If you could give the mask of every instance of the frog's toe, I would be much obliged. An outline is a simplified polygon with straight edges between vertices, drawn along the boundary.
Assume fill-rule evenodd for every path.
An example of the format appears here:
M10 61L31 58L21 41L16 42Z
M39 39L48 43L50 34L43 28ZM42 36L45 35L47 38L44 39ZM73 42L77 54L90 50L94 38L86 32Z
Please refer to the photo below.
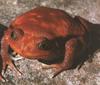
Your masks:
M16 73L16 75L21 75L22 74L17 68L12 60L8 59L7 59L3 61L3 67L4 73L5 73L8 66L9 66L11 70L13 70L13 68Z

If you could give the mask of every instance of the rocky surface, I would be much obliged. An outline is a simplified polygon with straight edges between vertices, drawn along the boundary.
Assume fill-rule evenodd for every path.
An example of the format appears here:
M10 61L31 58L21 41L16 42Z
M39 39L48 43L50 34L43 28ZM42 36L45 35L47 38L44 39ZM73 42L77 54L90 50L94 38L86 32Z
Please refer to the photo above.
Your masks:
M9 80L6 82L1 82L0 80L0 85L100 85L100 51L95 53L93 60L91 63L87 62L85 62L84 66L79 70L75 69L75 70L66 71L60 74L60 75L53 79L51 78L54 72L52 69L46 70L42 69L42 64L38 62L33 60L23 59L15 62L15 63L19 69L23 74L22 76L15 76L16 72L9 69L8 69L5 75L5 77ZM71 14L72 16L79 15L90 21L94 23L100 23L100 0L0 0L0 22L5 25L9 26L9 25L14 18L19 15L27 11L32 9L37 6L41 6L40 5L49 7L62 9Z

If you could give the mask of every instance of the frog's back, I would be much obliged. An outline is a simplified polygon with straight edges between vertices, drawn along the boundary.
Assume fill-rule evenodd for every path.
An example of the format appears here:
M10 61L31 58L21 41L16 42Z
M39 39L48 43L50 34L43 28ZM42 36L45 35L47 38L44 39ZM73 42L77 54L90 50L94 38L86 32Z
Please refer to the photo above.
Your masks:
M47 32L55 35L56 36L62 36L64 37L68 35L75 35L73 34L77 35L81 35L83 32L81 33L80 29L76 27L78 26L77 25L72 17L68 14L62 10L52 8L42 7L38 7L34 9L21 15L22 16L17 17L13 23L14 24L18 26L18 25L22 26L22 29L26 29L31 30L31 32L35 30L39 30ZM79 31L76 33L75 33L78 29Z

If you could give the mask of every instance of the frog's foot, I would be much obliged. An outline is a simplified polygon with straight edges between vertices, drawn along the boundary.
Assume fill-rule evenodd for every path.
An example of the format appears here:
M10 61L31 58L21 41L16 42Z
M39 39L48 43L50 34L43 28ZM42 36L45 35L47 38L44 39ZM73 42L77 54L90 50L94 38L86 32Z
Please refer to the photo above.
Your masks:
M17 69L17 68L14 63L10 58L6 57L6 59L3 59L3 69L4 73L5 73L8 66L10 66L10 69L13 70L13 68L16 73L16 76L21 75L23 74Z
M59 64L55 65L55 72L52 78L56 77L57 75L66 70L69 70L70 68L70 66L68 66L62 63L63 64Z
M64 71L65 71L65 69L61 67L60 68L56 68L55 72L52 78L54 78L59 74Z
M42 67L42 69L53 69L55 73L54 74L52 78L54 78L55 77L63 71L65 71L66 67L62 64L53 64L49 65L43 64Z

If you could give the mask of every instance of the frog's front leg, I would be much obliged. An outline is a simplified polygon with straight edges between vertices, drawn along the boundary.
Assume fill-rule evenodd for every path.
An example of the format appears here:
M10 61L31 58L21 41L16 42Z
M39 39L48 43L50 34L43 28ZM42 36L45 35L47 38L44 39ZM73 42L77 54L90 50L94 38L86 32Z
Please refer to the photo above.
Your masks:
M3 68L4 72L5 72L8 65L10 66L10 68L15 70L16 71L16 75L19 75L19 72L21 75L21 72L16 68L14 63L13 62L10 57L10 55L8 51L9 49L9 45L7 40L8 38L8 34L5 34L2 39L1 42L1 53L3 64Z
M83 49L84 49L84 47L81 42L76 38L70 39L69 41L66 42L66 44L65 44L65 56L64 59L62 63L56 64L54 65L54 67L56 67L56 71L54 75L53 78L58 75L59 73L61 73L61 72L69 69L75 68L73 67L73 64L75 64L75 60L77 60L81 52L82 52ZM77 58L77 59L76 58ZM78 61L77 61L78 62ZM52 65L53 66L53 65Z

